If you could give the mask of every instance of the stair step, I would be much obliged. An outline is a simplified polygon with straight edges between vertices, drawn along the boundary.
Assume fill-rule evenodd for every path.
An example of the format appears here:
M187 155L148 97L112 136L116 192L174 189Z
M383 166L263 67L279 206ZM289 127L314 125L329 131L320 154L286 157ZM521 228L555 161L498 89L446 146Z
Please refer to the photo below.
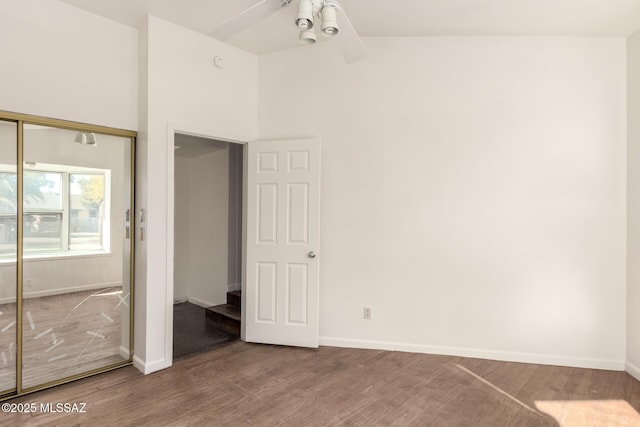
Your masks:
M239 310L241 307L241 292L242 291L239 290L235 291L231 291L227 292L227 304L230 305L237 307Z
M236 307L232 305L228 304L222 304L220 305L212 306L205 309L207 313L216 313L230 318L239 321L241 320L241 314L240 310Z
M241 315L240 310L235 306L227 304L220 305L205 308L206 318L206 325L207 329L221 330L228 333L239 336L240 335Z

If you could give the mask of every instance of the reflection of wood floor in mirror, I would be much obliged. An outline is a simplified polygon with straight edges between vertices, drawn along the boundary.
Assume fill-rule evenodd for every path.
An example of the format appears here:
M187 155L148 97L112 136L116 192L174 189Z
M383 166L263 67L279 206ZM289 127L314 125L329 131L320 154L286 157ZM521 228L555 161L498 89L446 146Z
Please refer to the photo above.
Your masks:
M128 333L128 323L122 324L121 319L128 319L129 299L127 295L122 296L122 288L107 288L101 290L77 292L37 298L24 299L23 307L23 388L27 388L117 363L127 359ZM15 387L16 334L15 304L2 304L0 308L0 378L0 391Z

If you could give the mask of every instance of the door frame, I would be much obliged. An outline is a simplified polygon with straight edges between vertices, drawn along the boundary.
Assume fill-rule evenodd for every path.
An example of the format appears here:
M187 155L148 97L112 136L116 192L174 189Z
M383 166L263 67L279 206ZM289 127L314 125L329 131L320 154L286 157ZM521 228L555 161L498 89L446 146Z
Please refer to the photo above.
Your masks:
M168 122L167 127L167 177L166 246L165 273L166 279L165 340L165 360L168 367L173 365L173 308L174 286L174 254L175 248L174 236L175 206L175 137L176 133L243 145L250 143L250 138L236 135L219 130ZM243 171L243 181L242 196L243 200L242 215L242 267L244 271L245 260L246 240L246 166ZM245 286L245 279L243 270L242 279L242 290ZM241 328L241 338L244 339L244 328ZM243 161L246 161L246 149L244 149Z

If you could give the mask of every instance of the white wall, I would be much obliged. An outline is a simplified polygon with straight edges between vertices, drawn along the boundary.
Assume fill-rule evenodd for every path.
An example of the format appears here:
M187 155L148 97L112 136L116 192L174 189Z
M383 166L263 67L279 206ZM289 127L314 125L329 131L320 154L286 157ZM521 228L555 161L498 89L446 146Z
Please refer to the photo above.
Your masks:
M205 307L226 303L228 267L228 218L229 184L228 180L229 158L229 148L227 147L191 158L175 157L175 181L174 300L185 299L192 303Z
M627 164L627 225L628 229L627 254L627 273L628 277L627 306L627 371L640 380L640 261L640 209L640 123L637 118L640 114L640 32L627 39L627 68L628 100L627 107L628 127Z
M5 40L0 57L0 68L2 75L0 82L0 109L4 110L128 129L137 129L137 33L134 29L97 16L57 1L45 0L5 0L0 3L0 39Z
M139 253L146 261L147 265L137 265L137 282L135 364L146 373L170 366L172 362L173 242L173 206L167 202L173 197L173 154L173 131L201 136L244 141L254 139L257 126L257 57L225 44L154 17L149 17L145 28L141 30L141 48L147 48L141 57L141 80L144 123L139 132L139 154L145 158L138 163L138 172L141 182L138 188L144 193L137 206L147 211L145 226L147 239L137 247ZM223 56L226 66L222 70L215 68L212 61L215 55Z
M174 166L174 191L175 196L174 223L174 286L173 301L187 301L189 296L190 272L190 248L189 241L191 234L190 209L191 191L191 177L190 170L192 162L190 158L176 156Z
M135 270L134 274L135 288L134 311L134 366L144 372L147 348L145 344L147 329L151 327L147 321L147 301L148 297L146 284L148 261L148 257L146 240L141 238L142 233L146 231L146 223L142 222L142 209L146 208L148 197L148 156L149 90L149 51L148 46L149 32L148 23L145 19L138 31L139 38L138 61L139 68L138 83L138 132L136 142L136 153L135 200L134 227L136 231L135 242ZM167 320L163 327L170 327Z
M190 201L190 207L192 219L191 240L191 251L192 273L189 300L204 307L226 303L228 268L228 215L229 193L229 147L225 148L194 158L193 163L191 186L193 196Z
M239 144L229 144L229 173L228 177L229 181L228 226L228 248L227 252L228 258L228 273L227 282L229 291L241 290L242 278L243 275L242 270L242 230L243 176L243 146Z
M625 39L460 37L456 38L366 38L370 59L347 67L329 43L262 56L259 62L259 138L317 135L323 139L321 228L320 331L322 344L398 349L567 365L623 369L625 356ZM372 307L372 321L362 320L363 305Z

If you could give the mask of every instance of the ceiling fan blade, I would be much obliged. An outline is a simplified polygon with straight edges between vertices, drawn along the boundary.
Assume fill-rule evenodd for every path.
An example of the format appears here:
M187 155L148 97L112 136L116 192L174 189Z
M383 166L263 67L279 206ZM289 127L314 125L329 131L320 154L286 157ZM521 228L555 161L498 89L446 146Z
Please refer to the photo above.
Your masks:
M223 22L217 26L209 30L208 33L219 40L226 40L230 38L234 35L249 27L289 4L291 2L280 0L262 0L235 16Z
M345 61L349 64L368 58L368 53L362 40L353 26L346 13L342 7L341 6L338 17L339 27L339 33L334 38L334 43L344 56Z

